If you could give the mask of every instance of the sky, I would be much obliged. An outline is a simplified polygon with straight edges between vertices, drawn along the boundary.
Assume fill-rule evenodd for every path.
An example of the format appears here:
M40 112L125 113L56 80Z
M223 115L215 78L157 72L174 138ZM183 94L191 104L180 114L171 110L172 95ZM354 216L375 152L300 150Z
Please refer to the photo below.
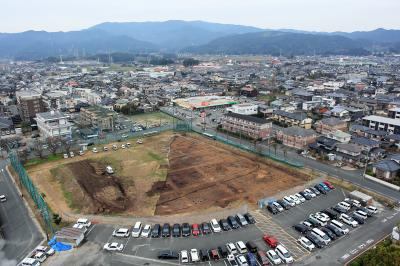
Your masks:
M314 31L345 31L370 30L378 28L395 29L400 29L400 0L0 0L0 32L19 32L29 30L61 31L80 30L104 22L125 22L179 20L200 20L212 22L247 25L270 29L294 29Z

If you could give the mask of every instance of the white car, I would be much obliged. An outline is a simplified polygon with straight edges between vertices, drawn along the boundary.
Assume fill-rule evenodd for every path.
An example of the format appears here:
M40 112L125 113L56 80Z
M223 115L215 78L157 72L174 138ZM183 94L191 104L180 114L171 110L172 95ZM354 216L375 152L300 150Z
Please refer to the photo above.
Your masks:
M302 203L303 203L307 200L305 198L298 193L297 193L293 196L296 196L301 202Z
M320 226L324 226L327 225L327 222L322 220L318 219L318 216L315 214L311 214L310 213L309 218L312 222L314 222Z
M129 229L125 228L119 228L115 230L114 230L112 235L115 237L129 237L130 234Z
M197 249L191 249L190 251L191 261L194 262L198 262L199 260L198 252Z
M289 195L289 196L296 205L302 204L301 203L301 202L297 197L293 195Z
M74 157L74 151L73 153L71 150L70 155L71 158Z
M123 244L119 244L115 242L111 243L106 243L103 247L104 250L111 251L122 251L124 246Z
M108 147L104 146L103 149L103 151L108 151Z
M85 155L84 154L84 151L81 150L81 152L80 150L78 154L81 156Z
M211 225L211 227L214 233L218 233L221 232L221 228L217 220L216 219L212 219L210 223Z
M308 238L304 237L302 237L298 239L298 242L306 249L310 251L311 251L316 248L315 247L315 246Z
M293 207L297 204L288 196L285 196L283 199L284 201L292 207Z
M312 191L310 189L306 189L303 191L307 193L313 198L317 197L316 196L316 194Z
M182 250L180 253L181 262L184 263L189 263L189 258L187 250Z
M136 143L139 144L143 144L143 141L140 139L138 139Z
M275 249L275 251L281 259L284 262L288 264L295 262L293 258L289 252L283 245L280 244L279 243Z
M86 227L87 228L91 226L91 223L88 219L84 218L79 218L76 223L79 224L80 224Z
M0 202L6 202L7 200L6 196L4 195L0 195Z
M151 226L148 224L146 224L143 228L141 233L141 237L145 237L145 238L149 237L151 230Z
M347 211L351 209L351 205L348 203L344 201L340 202L339 201L338 205L343 208Z
M352 218L346 214L342 213L339 218L342 221L348 225L352 226L353 227L357 227L359 225L357 221L356 221Z
M51 256L55 254L55 250L52 248L51 248L44 246L38 246L37 248L36 246L36 251L44 253L48 256Z
M322 221L324 222L328 222L330 219L328 215L324 213L320 212L317 212L315 215L317 219Z
M245 256L243 255L238 255L240 256L236 256L238 257L236 258L239 265L242 266L247 266L249 265L247 261Z
M37 260L33 258L25 258L20 262L21 263L17 265L21 266L40 266L40 262Z
M272 205L274 205L279 212L285 211L284 210L284 208L277 202L273 202Z
M367 210L372 214L378 213L376 212L379 210L375 207L370 205L366 207Z
M365 220L368 218L368 214L366 212L359 210L358 210L354 212L354 216L355 215Z
M266 252L266 254L268 258L271 262L272 264L277 265L281 264L282 262L282 261L275 251L271 249Z
M70 158L67 156L69 155L65 153L64 155L63 153L63 158L66 159Z
M97 153L98 152L97 148L93 148L92 151L93 153Z
M123 143L121 146L122 149L125 149L126 147Z
M301 224L302 224L309 228L312 228L313 226L310 222L306 221L302 221Z

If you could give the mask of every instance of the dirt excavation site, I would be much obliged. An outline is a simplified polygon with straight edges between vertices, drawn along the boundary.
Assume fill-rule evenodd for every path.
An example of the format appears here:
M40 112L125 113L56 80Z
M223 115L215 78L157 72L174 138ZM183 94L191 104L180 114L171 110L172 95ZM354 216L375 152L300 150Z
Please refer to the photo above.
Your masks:
M63 213L108 214L147 216L175 214L193 212L201 212L235 206L247 202L255 205L257 200L306 182L307 176L295 170L230 147L199 135L189 134L183 135L166 132L159 135L145 138L142 145L132 141L132 148L96 153L88 151L82 156L45 163L28 168L28 172L54 212ZM116 171L111 176L103 170L109 165Z

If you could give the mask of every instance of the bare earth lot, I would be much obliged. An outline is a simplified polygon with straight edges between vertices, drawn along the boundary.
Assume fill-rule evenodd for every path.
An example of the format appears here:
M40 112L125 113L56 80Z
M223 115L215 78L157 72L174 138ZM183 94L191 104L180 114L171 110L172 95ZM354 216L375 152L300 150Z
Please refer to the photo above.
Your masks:
M28 172L54 212L62 213L111 214L145 216L174 214L218 210L247 202L254 204L258 199L274 195L278 192L302 184L307 180L307 176L294 170L229 147L198 135L182 135L166 132L159 135L146 138L141 146L132 141L133 147L123 150L94 153L88 150L84 156L45 163L28 168ZM111 176L103 173L106 165L111 165L115 170L115 174Z

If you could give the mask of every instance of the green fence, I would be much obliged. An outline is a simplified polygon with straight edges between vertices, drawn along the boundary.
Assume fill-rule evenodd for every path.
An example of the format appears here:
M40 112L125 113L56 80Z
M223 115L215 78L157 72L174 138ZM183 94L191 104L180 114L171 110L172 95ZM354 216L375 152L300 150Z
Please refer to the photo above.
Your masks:
M46 228L46 232L53 236L54 232L54 229L52 225L52 217L51 212L47 205L42 196L36 188L27 173L25 169L21 163L15 151L11 150L9 153L9 158L12 166L15 171L18 175L19 179L19 183L25 187L35 204L39 211L44 221Z

